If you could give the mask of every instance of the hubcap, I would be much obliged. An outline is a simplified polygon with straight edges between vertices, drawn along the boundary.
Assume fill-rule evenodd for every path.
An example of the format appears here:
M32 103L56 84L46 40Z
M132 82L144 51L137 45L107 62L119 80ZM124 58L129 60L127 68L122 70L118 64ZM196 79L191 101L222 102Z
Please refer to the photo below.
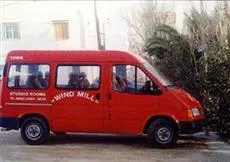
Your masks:
M33 124L28 125L26 128L25 132L27 137L31 140L36 140L40 138L42 133L42 131L39 125L35 123L31 123Z
M166 127L161 127L163 128L158 129L155 135L156 135L156 140L160 143L168 143L172 138L172 134L170 130Z

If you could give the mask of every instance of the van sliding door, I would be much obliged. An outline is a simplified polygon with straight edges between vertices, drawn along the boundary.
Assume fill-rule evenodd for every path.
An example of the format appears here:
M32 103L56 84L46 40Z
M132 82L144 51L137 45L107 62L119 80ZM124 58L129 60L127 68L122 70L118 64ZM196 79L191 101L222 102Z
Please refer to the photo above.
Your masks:
M61 64L57 65L56 69L56 73L55 90L51 101L53 105L53 119L54 127L55 131L86 132L101 132L103 127L104 107L104 92L101 83L103 79L103 68L101 65L93 64L79 64Z

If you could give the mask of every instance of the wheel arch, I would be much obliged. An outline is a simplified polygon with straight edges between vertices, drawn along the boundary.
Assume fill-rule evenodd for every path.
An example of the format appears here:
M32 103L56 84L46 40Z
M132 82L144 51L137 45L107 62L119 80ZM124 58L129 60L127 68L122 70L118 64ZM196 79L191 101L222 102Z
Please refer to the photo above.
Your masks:
M175 125L176 129L179 129L179 125L177 121L177 120L170 116L166 115L157 115L150 117L145 123L143 131L144 134L147 134L148 129L151 123L159 119L164 119L169 121L173 124Z
M21 116L20 116L19 121L19 125L18 125L20 129L21 127L22 122L31 117L35 117L43 119L47 125L50 130L50 124L46 116L38 113L27 113L29 114L25 114Z

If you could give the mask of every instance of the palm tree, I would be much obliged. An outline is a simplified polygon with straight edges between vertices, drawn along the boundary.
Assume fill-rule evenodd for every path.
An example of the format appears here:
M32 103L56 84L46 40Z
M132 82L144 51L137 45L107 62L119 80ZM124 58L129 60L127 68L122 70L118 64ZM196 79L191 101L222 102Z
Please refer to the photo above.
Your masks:
M148 51L149 55L156 55L161 58L165 56L161 56L161 54L164 55L164 52L168 52L172 51L172 49L179 45L184 51L189 53L189 46L187 42L177 31L177 30L172 27L168 25L163 24L156 27L154 34L151 38L147 40L146 45L146 50ZM157 51L159 52L156 52Z
M179 81L181 86L188 90L190 90L191 93L195 94L197 90L197 89L194 85L195 83L196 73L193 54L191 52L189 44L185 38L175 29L172 27L168 25L163 24L158 26L157 26L153 35L150 39L147 40L145 44L146 44L145 48L147 53L150 57L154 56L154 64L169 78L173 81Z

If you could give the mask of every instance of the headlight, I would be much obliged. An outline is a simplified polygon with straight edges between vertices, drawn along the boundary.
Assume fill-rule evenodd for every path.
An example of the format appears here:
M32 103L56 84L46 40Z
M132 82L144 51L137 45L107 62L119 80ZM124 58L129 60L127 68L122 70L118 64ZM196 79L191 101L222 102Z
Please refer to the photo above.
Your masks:
M192 113L194 117L199 116L200 116L200 112L198 108L192 108L191 111L192 109Z

